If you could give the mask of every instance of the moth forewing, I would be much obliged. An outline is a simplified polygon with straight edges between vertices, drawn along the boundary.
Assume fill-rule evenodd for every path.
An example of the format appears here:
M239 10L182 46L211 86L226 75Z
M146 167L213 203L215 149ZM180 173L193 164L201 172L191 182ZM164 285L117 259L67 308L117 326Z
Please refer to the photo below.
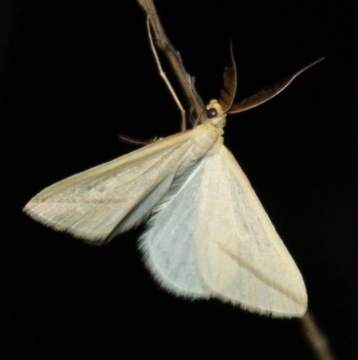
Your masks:
M90 241L101 241L112 238L118 234L144 221L154 207L168 191L173 180L184 173L209 151L220 134L210 123L205 123L191 130L167 137L121 157L65 179L43 190L38 194L25 206L24 211L36 220L57 230L68 232L77 237Z
M182 162L187 151L193 144L193 134L190 130L163 139L111 161L65 179L46 188L39 193L25 206L24 211L36 220L57 230L68 232L79 238L91 241L104 241L118 225L122 221L141 203L148 197L151 193L171 172L175 172ZM135 225L144 220L152 208L147 208L136 214L137 220L131 222ZM152 199L151 206L153 207L158 199Z
M307 296L305 286L301 274L286 248L279 237L250 184L234 158L223 145L219 152L211 156L205 163L200 189L195 231L198 271L205 286L211 290L212 295L239 305L245 309L278 317L286 317L303 316L307 307Z

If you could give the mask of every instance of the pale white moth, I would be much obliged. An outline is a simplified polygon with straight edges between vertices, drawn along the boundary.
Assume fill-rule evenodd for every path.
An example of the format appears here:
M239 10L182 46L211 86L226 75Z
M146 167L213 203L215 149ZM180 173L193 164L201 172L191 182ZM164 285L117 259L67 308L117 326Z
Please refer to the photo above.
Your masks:
M24 211L34 219L56 230L68 232L74 236L95 243L103 243L149 219L147 229L140 238L139 247L143 253L146 265L160 285L173 294L191 299L216 297L253 312L279 317L302 317L307 310L307 296L304 281L296 265L276 231L245 175L231 153L222 143L227 114L235 114L253 108L274 97L290 84L298 75L318 61L303 69L281 83L262 90L257 94L233 105L236 89L236 67L233 59L224 74L224 87L219 101L211 100L192 129L161 139L121 157L70 177L45 188L25 206Z

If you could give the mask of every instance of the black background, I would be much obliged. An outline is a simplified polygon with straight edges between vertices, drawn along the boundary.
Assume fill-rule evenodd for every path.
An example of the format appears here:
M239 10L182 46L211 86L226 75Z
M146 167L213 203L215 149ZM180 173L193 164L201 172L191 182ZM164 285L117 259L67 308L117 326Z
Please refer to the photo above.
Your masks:
M177 298L160 289L143 266L135 242L144 227L128 233L101 247L93 247L42 226L24 215L21 210L28 200L43 188L63 178L131 151L133 146L118 141L117 134L126 134L141 139L168 135L179 131L180 115L158 74L147 40L144 14L135 1L64 1L4 1L1 7L1 138L3 161L1 260L1 334L3 359L139 359L192 359L207 356L223 359L314 359L313 355L305 340L298 320L278 320L252 314L216 300L192 302ZM229 62L229 39L233 41L239 76L239 97L250 95L263 86L283 78L324 55L326 60L300 76L282 95L257 109L228 119L224 140L245 171L275 226L298 264L307 285L310 307L326 334L338 359L352 359L357 351L358 292L357 287L357 194L357 68L356 8L342 1L329 3L293 1L282 3L217 0L181 1L156 0L156 4L167 34L181 53L188 71L197 77L197 87L205 101L219 95L223 67ZM167 73L173 79L167 63L162 61Z

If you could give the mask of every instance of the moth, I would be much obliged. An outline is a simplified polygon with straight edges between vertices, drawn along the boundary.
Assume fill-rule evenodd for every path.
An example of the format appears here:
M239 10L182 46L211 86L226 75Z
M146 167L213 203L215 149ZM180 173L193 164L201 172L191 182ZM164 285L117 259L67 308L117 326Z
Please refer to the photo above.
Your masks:
M158 140L128 154L60 181L44 189L27 203L23 211L37 221L58 231L63 231L92 243L101 244L147 221L148 227L139 240L139 248L143 252L145 264L161 286L173 294L191 299L215 297L250 311L275 317L302 317L307 310L307 296L304 281L294 261L276 231L245 175L231 153L223 144L224 128L227 116L251 109L271 99L287 87L298 75L322 59L315 62L278 84L262 90L253 96L234 105L237 83L236 66L232 56L232 61L224 73L224 84L220 100L211 100L192 129Z

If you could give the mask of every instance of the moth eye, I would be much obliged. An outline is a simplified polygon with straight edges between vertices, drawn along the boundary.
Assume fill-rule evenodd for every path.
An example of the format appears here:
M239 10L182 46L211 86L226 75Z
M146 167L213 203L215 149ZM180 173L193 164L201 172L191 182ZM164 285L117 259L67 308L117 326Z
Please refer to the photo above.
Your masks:
M208 119L209 118L213 118L217 116L218 114L216 109L212 108L211 108L206 111Z

